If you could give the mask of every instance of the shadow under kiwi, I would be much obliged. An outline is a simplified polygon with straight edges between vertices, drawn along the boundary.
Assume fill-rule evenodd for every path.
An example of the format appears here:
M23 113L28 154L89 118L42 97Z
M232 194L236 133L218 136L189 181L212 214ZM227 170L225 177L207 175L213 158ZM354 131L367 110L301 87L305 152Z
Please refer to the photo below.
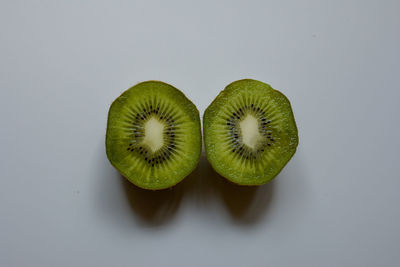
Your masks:
M275 184L273 180L264 185L258 186L242 186L231 182L215 172L216 187L226 207L230 214L233 221L243 225L252 225L262 221L269 209L272 203Z
M175 187L171 189L156 191L152 191L141 189L130 182L117 171L110 163L104 151L104 144L102 141L98 148L99 152L94 155L94 167L95 173L93 174L95 182L91 188L96 192L96 197L93 202L94 207L99 217L99 221L106 222L110 222L115 225L120 225L116 228L126 228L130 229L136 225L144 227L155 227L165 225L173 220L181 201L182 195L182 187Z
M267 213L272 201L274 187L276 186L273 180L266 184L261 186L241 186L230 182L216 172L206 158L204 154L202 154L197 168L186 178L182 184L185 196L189 196L196 200L198 205L213 205L212 201L216 199L222 200L223 203L233 221L242 225L252 225L261 221Z
M180 205L183 193L182 188L179 184L173 187L172 188L154 191L140 188L130 182L120 174L120 178L128 201L132 210L141 220L141 222L147 226L159 226L168 222L174 217Z

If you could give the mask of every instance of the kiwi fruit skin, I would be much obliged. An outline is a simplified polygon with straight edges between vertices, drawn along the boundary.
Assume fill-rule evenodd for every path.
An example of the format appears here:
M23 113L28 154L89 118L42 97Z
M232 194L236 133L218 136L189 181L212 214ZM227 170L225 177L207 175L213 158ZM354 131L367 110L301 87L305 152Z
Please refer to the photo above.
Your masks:
M201 128L199 111L196 107L180 90L165 82L154 80L149 80L137 84L122 93L119 97L114 100L109 109L108 115L106 137L106 155L110 162L118 171L123 176L133 184L143 189L152 190L160 190L169 188L180 182L194 170L197 166L201 155L202 145ZM122 140L115 136L116 122L127 119L121 116L122 111L132 103L140 101L141 96L145 96L153 93L156 97L167 97L171 103L176 106L182 107L182 112L186 117L186 121L190 120L190 125L185 125L189 130L189 134L182 137L185 141L192 149L184 155L185 159L178 163L175 169L172 170L161 177L153 177L150 175L141 174L141 168L135 172L127 170L131 167L125 163L118 161L118 155L123 152L124 146L118 148L121 144Z
M299 142L298 131L291 105L286 96L279 91L274 89L268 84L252 79L243 79L231 83L225 87L207 108L203 117L203 134L206 156L212 167L216 172L230 181L236 184L244 186L255 186L262 185L270 181L276 177L295 154ZM258 97L261 103L270 101L274 102L275 112L282 113L285 119L278 132L285 135L286 142L283 142L283 146L279 148L283 153L276 153L281 157L270 160L272 167L267 164L262 171L254 172L239 171L233 161L226 159L220 152L220 145L223 140L217 140L216 127L216 119L221 116L221 108L229 104L233 99L239 95L248 94L261 94Z

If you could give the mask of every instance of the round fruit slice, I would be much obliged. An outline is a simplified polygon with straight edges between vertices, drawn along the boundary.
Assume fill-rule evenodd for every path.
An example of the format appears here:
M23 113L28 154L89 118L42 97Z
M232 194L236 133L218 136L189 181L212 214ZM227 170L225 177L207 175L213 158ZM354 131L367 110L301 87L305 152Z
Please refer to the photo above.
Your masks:
M182 92L170 85L159 81L146 81L138 84L127 90L112 103L109 111L106 138L106 151L108 159L117 170L130 181L141 188L154 190L167 188L175 185L195 169L201 153L201 133L199 112L195 106Z
M231 181L240 185L261 185L273 179L282 169L295 153L298 143L298 133L293 113L289 101L283 94L264 83L254 80L247 79L234 82L228 85L216 98L206 110L203 119L203 129L206 155L212 166L218 173Z

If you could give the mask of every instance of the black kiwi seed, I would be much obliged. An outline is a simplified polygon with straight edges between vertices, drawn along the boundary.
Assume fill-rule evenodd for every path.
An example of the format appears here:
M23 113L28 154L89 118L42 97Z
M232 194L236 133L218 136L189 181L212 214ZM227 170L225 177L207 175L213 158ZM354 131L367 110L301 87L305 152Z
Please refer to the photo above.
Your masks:
M266 113L264 105L269 109L273 108L268 105L268 101L261 104L250 103L245 99L257 99L257 97L269 97L274 99L276 92L269 87L269 85L262 84L262 88L254 93L248 93L247 98L241 98L234 93L230 95L226 93L223 95L232 99L232 107L237 107L232 110L230 114L226 114L224 124L226 124L225 128L230 140L227 143L230 147L231 152L239 155L244 159L254 161L258 164L262 162L257 160L265 157L265 154L260 154L264 152L266 147L271 147L276 140L272 136L272 126L268 125L272 121L266 118L282 118L280 116L284 116L275 111L273 114ZM258 120L258 128L262 137L265 140L257 143L257 148L254 150L242 143L243 141L237 121L244 117L248 112ZM209 111L210 116L205 115L204 124L210 123L204 126L205 135L207 136L207 131L212 132L208 134L209 140L214 140L210 143L215 144L221 141L216 136L224 138L217 127L212 126L212 122L216 123L212 117L215 113L210 112ZM239 165L242 163L235 163L228 161L224 167L216 166L216 169L223 168L229 169L236 168L234 164ZM251 80L244 80L236 82L239 84L242 83L256 84L258 88L260 82ZM208 109L214 112L221 108L214 102ZM210 154L217 159L222 155L222 151L219 156L211 150ZM233 177L227 177L240 184L240 181ZM250 104L241 105L240 102L248 102ZM226 104L221 99L221 104ZM232 89L232 92L236 92L236 89ZM298 134L295 130L294 134ZM221 164L218 160L215 161ZM219 97L216 98L218 101ZM212 134L213 138L210 137ZM293 125L288 126L292 127Z
M168 84L158 81L147 81L136 85L127 90L111 104L107 123L106 144L106 150L107 156L113 166L130 181L134 184L145 189L156 190L167 188L173 186L187 176L197 165L201 152L201 127L199 114L195 106L179 90ZM155 146L159 143L152 139L157 137L151 134L147 137L147 131L157 131L158 127L151 127L152 121L146 123L152 116L165 126L165 130L161 132L160 147ZM166 161L170 156L177 161ZM175 121L180 122L174 126ZM131 153L123 151L133 151Z

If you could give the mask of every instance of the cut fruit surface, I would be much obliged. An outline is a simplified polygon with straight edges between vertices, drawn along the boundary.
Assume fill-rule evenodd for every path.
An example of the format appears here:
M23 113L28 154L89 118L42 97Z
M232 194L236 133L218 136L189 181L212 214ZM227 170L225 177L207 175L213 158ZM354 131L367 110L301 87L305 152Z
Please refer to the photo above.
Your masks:
M127 90L113 102L109 110L106 137L106 150L108 159L117 170L130 181L140 187L154 190L168 188L178 183L196 167L201 153L201 132L199 112L193 103L180 91L171 85L158 81L146 81L138 84Z
M264 83L254 80L246 79L231 83L219 94L206 110L203 119L203 130L206 155L212 166L218 173L235 183L242 185L261 185L273 179L287 163L295 153L298 143L298 132L291 106L289 101L283 94Z

